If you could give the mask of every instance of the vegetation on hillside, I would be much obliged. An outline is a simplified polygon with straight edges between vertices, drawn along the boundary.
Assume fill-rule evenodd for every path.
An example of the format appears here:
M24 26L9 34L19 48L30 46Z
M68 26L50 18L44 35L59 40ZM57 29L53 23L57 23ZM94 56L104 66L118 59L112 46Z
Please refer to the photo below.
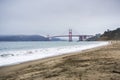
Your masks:
M115 29L117 30L111 30L113 31L108 30L103 33L105 34L101 35L101 37L97 40L120 40L120 28Z

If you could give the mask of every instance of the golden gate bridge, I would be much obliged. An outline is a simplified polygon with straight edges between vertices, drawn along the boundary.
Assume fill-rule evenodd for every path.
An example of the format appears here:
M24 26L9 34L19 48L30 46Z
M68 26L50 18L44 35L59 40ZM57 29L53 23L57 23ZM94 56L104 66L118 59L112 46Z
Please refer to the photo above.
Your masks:
M83 41L89 38L93 37L93 35L81 35L77 34L79 35L73 34L72 33L72 29L69 29L68 35L62 35L52 36L48 36L49 41L51 39L49 38L58 37L68 37L69 40L67 41L72 42L73 41L73 37L78 37L78 41Z

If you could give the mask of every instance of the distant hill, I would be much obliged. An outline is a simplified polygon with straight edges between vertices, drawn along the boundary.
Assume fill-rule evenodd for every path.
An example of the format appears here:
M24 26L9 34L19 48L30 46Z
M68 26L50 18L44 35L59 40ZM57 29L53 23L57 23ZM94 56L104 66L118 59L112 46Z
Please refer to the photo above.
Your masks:
M96 34L96 35L92 37L87 39L86 41L96 41L100 38L101 34Z
M3 35L5 36L1 35L0 37L0 41L49 41L50 40L48 38L43 36L37 35ZM61 39L57 38L54 38L50 39L51 42L52 41L63 41Z
M7 36L0 36L0 41L48 41L48 39L42 36L38 35L13 35L15 36L11 35L12 36L8 35L10 36L5 35Z
M102 34L98 40L120 40L120 28L115 29L117 30L113 30L111 31L109 30L105 31L103 35Z

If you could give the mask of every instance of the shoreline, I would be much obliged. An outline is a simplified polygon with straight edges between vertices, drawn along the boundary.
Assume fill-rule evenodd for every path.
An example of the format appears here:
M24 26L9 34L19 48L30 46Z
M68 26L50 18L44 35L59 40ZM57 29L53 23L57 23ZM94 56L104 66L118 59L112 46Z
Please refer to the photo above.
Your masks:
M82 67L80 66L81 69L82 69L81 73L83 74L86 75L86 74L84 74L84 69L83 68L85 68L86 69L86 65L88 69L91 66L94 68L95 66L93 66L95 62L93 64L92 61L94 61L94 57L96 61L97 57L104 60L103 58L105 58L105 60L106 60L110 58L111 59L112 57L114 57L113 53L111 53L109 48L116 46L117 45L120 46L120 42L118 41L118 42L116 42L114 41L114 42L110 42L108 45L105 45L105 46L96 47L97 48L87 49L87 50L84 50L79 52L75 52L74 53L73 52L71 54L63 54L64 55L54 56L54 57L44 58L44 59L35 60L35 61L29 61L29 62L21 63L16 65L6 66L5 67L0 67L0 78L1 80L8 79L9 80L9 79L19 80L19 79L32 80L33 79L34 80L35 79L35 80L43 80L44 79L44 80L52 80L53 79L53 80L57 80L58 77L60 80L66 80L67 79L67 80L73 80L73 79L80 80L80 76L76 77L75 76L78 75L78 73L76 73L77 71L76 71L76 68L73 67L79 66L78 64L75 63L78 63L78 60L76 60L76 59L81 59L79 60L80 62L79 64L81 64L82 65ZM115 57L117 57L117 59L119 59L119 57L120 55L118 54L119 53L119 50L117 46L116 49L118 49L118 52L116 52L117 50L115 51L114 48L111 49L111 51L113 51L116 52L116 56ZM88 80L93 80L94 79L94 80L97 80L96 77L95 78L92 76L92 78L89 78L91 74L87 74L87 78L88 78ZM67 69L69 69L70 68L71 69L72 68L72 71L75 73L76 75L73 74L72 73L69 74L69 73L71 70L68 71L66 70L66 67L69 67ZM102 79L102 80L110 80L110 79L107 79L108 77L107 78L105 77L105 79L99 78L99 79ZM68 74L69 74L69 76L70 76L70 74L71 74L71 77L66 77L66 75L68 76ZM84 80L85 77L84 76L82 76L82 79ZM111 55L110 56L107 54L106 53L110 53ZM91 59L89 61L91 61L91 62L89 63L88 61L88 59ZM64 69L65 68L65 70L62 72L61 69ZM63 65L64 62L66 65L63 66L60 66ZM85 62L84 65L83 64L81 64L84 61ZM99 53L99 51L103 51L103 53L102 53L101 52ZM35 72L36 69L39 68L37 71ZM35 77L35 76L39 75L39 77ZM95 72L96 73L96 71L93 70L93 72ZM87 73L91 70L87 70L88 71ZM31 77L31 74L34 78ZM94 52L98 52L98 54ZM116 77L117 78L119 77L120 78L120 76ZM73 60L72 62L69 61ZM49 72L53 71L52 73ZM74 59L75 59L75 62L74 62ZM98 62L99 62L99 59L98 59ZM90 66L87 66L87 65L90 65ZM98 76L101 76L97 74ZM58 73L56 74L57 71ZM70 64L68 64L70 62ZM91 65L90 63L92 63ZM44 68L46 69L44 70ZM29 72L29 70L31 71ZM59 71L61 71L61 73ZM55 72L54 74L53 72ZM65 74L64 76L63 74ZM119 63L119 60L118 60ZM79 67L76 67L79 68ZM74 72L75 69L75 72ZM83 70L83 73L82 73ZM36 73L39 73L39 74ZM107 51L107 50L109 50ZM103 54L103 53L105 53ZM91 55L93 55L91 56ZM95 55L97 55L95 56ZM72 64L72 63L74 63ZM58 66L58 65L60 65ZM99 66L97 65L99 67ZM105 66L107 66L105 65ZM48 70L46 71L46 70ZM66 72L68 72L66 73ZM28 74L26 75L26 74ZM43 75L43 74L45 74ZM90 75L88 76L88 75ZM79 77L79 79L78 78ZM119 44L118 43L119 43ZM92 60L92 61L91 61ZM66 62L67 61L67 62ZM109 62L109 61L108 61ZM104 63L103 63L104 64ZM113 63L112 63L113 64ZM118 64L118 63L117 63ZM65 72L64 71L65 71ZM35 72L35 73L34 72ZM44 72L44 73L43 73ZM79 73L80 74L80 73ZM100 73L99 73L100 74ZM16 75L16 76L15 76ZM112 76L111 76L112 77Z
M39 49L24 50L20 51L22 50L13 52L10 51L10 54L9 52L6 54L15 55L7 58L0 58L1 62L0 60L0 67L4 66L2 67L7 66L14 65L23 63L37 60L46 58L59 56L61 55L74 53L83 51L84 50L90 49L106 45L110 44L109 43L108 41L104 42L100 42L95 44L95 43L90 44L86 45L79 46L77 45L69 47L71 46L64 47L66 46L61 47L51 48L46 49L45 47L45 50ZM22 54L21 56L21 53L24 53L24 55ZM17 54L12 54L15 53ZM15 56L18 55L20 56ZM51 51L52 49L52 53ZM5 63L2 63L3 62Z
M97 47L91 47L93 48L84 49L79 51L75 51L59 54L61 55L56 55L48 57L38 59L32 60L27 61L18 63L12 64L1 66L0 67L0 68L5 67L16 66L17 65L29 63L34 62L41 60L42 62L42 60L46 60L50 58L51 59L52 58L66 56L75 55L77 53L78 54L79 53L83 53L85 50L85 52L91 50L97 49L102 47L107 46L113 44L110 42L105 42L107 43L103 45L103 44L99 46L97 44Z

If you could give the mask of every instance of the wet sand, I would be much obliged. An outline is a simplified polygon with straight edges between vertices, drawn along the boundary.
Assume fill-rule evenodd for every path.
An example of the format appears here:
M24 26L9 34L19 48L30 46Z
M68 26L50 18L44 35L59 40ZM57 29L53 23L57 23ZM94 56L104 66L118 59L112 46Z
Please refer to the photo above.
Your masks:
M15 65L3 67L0 67L0 80L120 80L120 41L111 41L113 42L109 45L97 48L86 50L69 54L59 56L43 59L38 60L34 61L27 62Z

